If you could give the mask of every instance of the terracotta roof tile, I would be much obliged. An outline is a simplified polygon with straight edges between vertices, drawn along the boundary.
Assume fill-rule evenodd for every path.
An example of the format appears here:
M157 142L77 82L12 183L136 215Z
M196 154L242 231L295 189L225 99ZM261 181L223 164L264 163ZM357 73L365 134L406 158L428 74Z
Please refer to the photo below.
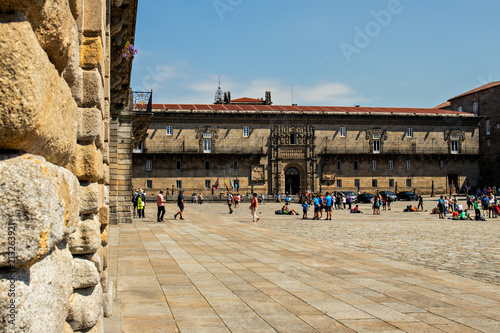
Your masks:
M478 92L489 89L493 87L500 86L500 81L494 81L492 82L491 82L476 88L459 95L449 99L448 101L450 101L454 99Z
M159 111L170 110L202 110L225 111L261 111L265 112L274 111L278 112L282 111L295 112L311 112L340 113L387 113L410 114L430 114L434 115L441 114L447 114L468 115L467 113L448 110L444 110L439 108L402 108L380 107L354 107L332 106L301 106L279 105L245 105L223 104L153 104L153 110Z

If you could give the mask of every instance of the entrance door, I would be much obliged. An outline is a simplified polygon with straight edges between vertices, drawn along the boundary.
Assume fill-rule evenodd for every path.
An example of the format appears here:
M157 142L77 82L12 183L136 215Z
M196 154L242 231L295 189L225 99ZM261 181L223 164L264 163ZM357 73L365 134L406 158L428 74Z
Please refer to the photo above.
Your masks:
M289 167L285 172L285 191L286 193L291 195L298 194L300 190L300 175L299 171L295 168L293 167Z
M453 189L453 190L457 190L458 188L458 175L456 174L449 174L448 177L448 190Z

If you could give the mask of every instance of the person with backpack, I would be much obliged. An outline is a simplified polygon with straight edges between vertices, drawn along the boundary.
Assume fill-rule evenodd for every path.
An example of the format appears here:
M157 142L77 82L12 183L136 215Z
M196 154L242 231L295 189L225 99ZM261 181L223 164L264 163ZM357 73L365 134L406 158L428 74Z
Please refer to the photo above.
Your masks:
M137 201L139 194L137 190L135 191L134 191L132 196L133 210L133 215L134 217L137 216Z

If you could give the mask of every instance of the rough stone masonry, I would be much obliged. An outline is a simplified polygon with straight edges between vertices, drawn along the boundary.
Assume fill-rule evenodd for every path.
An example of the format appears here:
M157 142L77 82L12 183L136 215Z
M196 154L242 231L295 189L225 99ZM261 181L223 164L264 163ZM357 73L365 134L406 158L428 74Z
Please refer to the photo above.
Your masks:
M110 51L122 42L123 34L113 41L111 29L116 36L121 31L120 16L113 27L112 8L122 12L122 7L134 7L132 16L136 16L137 0L1 0L0 5L0 194L0 332L101 332L103 317L111 315L112 287L108 281L108 242L110 167L109 149L110 145L109 125L110 119L110 59L117 56Z

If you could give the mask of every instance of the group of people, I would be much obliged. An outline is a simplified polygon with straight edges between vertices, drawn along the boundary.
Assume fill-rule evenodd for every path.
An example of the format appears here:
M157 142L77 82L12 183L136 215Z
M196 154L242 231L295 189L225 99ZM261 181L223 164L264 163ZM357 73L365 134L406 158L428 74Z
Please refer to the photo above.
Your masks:
M144 218L144 212L146 200L146 193L143 189L138 189L133 192L132 198L133 208L133 216L135 217Z
M202 193L199 194L193 193L192 198L192 203L197 203L201 205L202 203L203 205L203 202L204 198Z

